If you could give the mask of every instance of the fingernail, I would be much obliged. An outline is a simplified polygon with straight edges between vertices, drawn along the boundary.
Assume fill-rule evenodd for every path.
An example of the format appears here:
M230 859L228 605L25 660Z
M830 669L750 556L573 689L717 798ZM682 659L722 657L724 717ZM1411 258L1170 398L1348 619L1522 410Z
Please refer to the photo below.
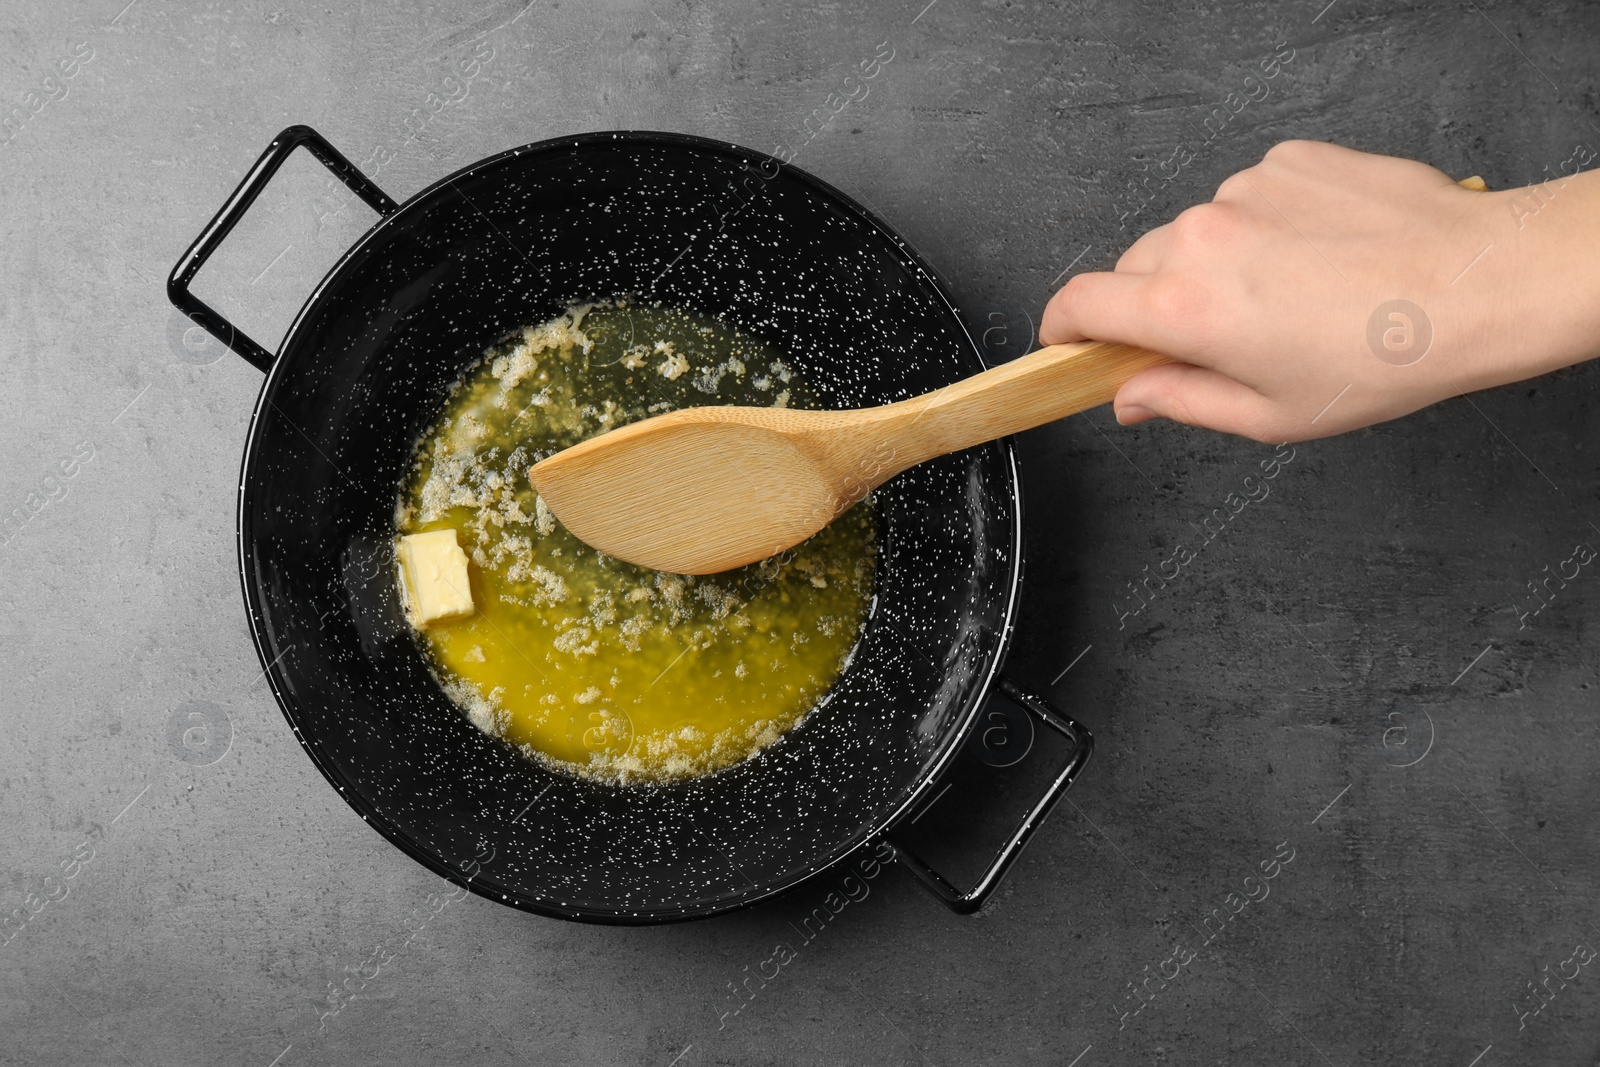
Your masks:
M1133 403L1116 407L1115 414L1119 424L1126 426L1134 425L1155 417L1155 413L1147 408Z

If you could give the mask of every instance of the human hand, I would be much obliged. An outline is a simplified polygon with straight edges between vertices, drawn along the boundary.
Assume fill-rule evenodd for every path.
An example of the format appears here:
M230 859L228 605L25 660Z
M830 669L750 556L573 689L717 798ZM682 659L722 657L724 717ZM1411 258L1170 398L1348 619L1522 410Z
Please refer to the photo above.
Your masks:
M1039 335L1046 344L1092 339L1139 345L1182 361L1141 372L1122 386L1115 399L1116 418L1127 426L1158 416L1269 442L1298 441L1340 433L1397 417L1460 393L1515 381L1600 355L1600 197L1600 173L1580 174L1530 190L1473 193L1428 165L1306 140L1275 145L1260 163L1225 180L1211 203L1196 205L1138 239L1110 272L1077 274L1048 302ZM1383 307L1396 299L1414 303L1422 315Z

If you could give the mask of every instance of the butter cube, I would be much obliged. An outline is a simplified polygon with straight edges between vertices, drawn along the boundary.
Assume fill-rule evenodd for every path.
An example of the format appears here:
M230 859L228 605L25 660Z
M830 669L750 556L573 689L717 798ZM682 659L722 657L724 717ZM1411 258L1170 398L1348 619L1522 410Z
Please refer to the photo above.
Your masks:
M474 610L468 575L466 552L458 545L454 528L402 536L397 549L408 615L413 625L423 629L436 622L471 616Z

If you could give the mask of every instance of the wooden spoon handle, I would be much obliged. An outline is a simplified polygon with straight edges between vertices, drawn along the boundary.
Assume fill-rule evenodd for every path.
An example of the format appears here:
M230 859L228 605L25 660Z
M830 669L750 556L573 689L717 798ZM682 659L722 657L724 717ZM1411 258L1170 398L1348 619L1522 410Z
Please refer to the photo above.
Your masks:
M1110 401L1123 383L1145 369L1175 361L1158 353L1133 346L1108 342L1087 341L1048 346L949 386L893 406L899 410L892 429L897 451L905 466L1057 420Z

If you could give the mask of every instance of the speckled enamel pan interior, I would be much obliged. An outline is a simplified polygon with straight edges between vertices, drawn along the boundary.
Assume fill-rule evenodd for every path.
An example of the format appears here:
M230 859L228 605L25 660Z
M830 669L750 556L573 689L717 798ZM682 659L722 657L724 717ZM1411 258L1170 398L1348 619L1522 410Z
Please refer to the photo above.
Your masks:
M868 212L824 183L756 152L683 135L602 133L545 142L489 158L427 189L376 226L330 272L295 322L262 390L243 466L239 530L244 589L266 673L292 727L323 773L357 811L409 855L492 899L551 916L623 924L712 916L796 886L895 823L938 773L960 742L1003 656L1019 574L1017 484L1009 445L997 442L906 471L881 491L884 539L874 609L850 665L823 704L783 740L751 760L704 778L661 787L609 787L551 772L475 729L438 688L400 613L391 564L395 493L417 438L440 409L448 384L508 330L546 320L573 302L627 292L718 316L784 350L834 407L872 406L921 393L983 369L967 330L923 262Z

